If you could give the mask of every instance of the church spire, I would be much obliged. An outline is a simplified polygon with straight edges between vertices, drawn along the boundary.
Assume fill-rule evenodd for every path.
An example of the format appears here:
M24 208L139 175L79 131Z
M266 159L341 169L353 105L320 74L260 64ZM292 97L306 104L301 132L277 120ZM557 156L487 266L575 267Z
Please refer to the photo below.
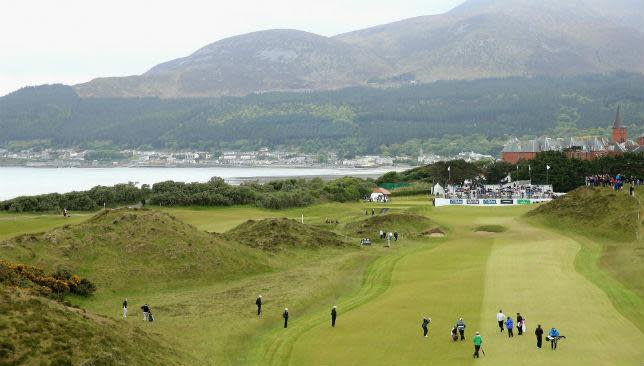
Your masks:
M618 106L614 122L613 128L621 128L623 127L620 113L621 105L618 105Z
M615 118L614 123L612 130L612 136L614 142L619 144L627 142L627 129L623 126L620 111L621 111L621 107L619 104L618 107Z

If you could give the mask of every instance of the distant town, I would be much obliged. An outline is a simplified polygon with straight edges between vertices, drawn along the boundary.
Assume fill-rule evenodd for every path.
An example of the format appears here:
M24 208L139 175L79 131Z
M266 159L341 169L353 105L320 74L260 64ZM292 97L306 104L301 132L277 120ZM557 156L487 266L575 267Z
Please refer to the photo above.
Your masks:
M358 156L348 159L340 158L334 153L307 154L293 151L273 151L267 148L263 148L257 151L227 151L220 153L193 151L183 151L179 152L126 150L108 152L67 148L69 149L54 149L11 151L0 148L0 166L46 167L76 167L81 168L104 167L205 167L228 166L251 167L324 167L369 168L393 166L412 166L459 159L470 161L488 160L495 161L494 157L473 152L462 152L454 156L442 156L434 154L427 154L420 151L418 156L401 156L387 157L375 155Z

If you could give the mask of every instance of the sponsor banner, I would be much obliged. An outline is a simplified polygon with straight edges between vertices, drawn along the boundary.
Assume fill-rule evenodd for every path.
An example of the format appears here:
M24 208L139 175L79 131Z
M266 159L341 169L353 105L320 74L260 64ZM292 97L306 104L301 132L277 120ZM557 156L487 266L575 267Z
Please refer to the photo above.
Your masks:
M551 199L455 199L435 198L434 201L435 206L475 206L496 207L512 205L526 205L538 203L551 201Z

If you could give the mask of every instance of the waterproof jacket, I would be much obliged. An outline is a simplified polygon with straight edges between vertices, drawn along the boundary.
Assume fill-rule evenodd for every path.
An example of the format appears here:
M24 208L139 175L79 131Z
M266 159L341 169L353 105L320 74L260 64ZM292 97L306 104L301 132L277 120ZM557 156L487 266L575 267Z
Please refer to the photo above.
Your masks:
M480 335L476 335L473 339L473 341L474 345L479 346L481 346L483 342L482 336Z
M425 318L426 319L423 319L422 327L425 328L426 328L429 323L429 320Z
M506 325L507 329L513 329L514 323L511 317L508 317L506 321Z
M284 311L283 316L284 319L288 319L289 317L289 313L288 311Z
M549 333L549 336L552 337L558 337L560 335L558 330L556 328L552 328Z
M464 330L466 326L464 322L465 321L460 320L458 321L457 321L456 325L459 331L460 330Z
M262 302L261 298L258 297L256 300L256 304L257 306L261 306L262 304Z
M540 338L542 337L543 333L543 329L540 327L539 327L535 329L535 335Z

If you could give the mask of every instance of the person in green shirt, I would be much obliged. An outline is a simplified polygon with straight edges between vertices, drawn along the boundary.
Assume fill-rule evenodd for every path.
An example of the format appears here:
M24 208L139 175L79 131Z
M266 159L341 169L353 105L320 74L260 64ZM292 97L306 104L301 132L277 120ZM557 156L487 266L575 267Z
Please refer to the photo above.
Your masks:
M479 358L479 352L481 348L483 341L482 337L479 332L476 332L476 334L474 338L473 337L473 341L475 349L474 351L473 358Z

